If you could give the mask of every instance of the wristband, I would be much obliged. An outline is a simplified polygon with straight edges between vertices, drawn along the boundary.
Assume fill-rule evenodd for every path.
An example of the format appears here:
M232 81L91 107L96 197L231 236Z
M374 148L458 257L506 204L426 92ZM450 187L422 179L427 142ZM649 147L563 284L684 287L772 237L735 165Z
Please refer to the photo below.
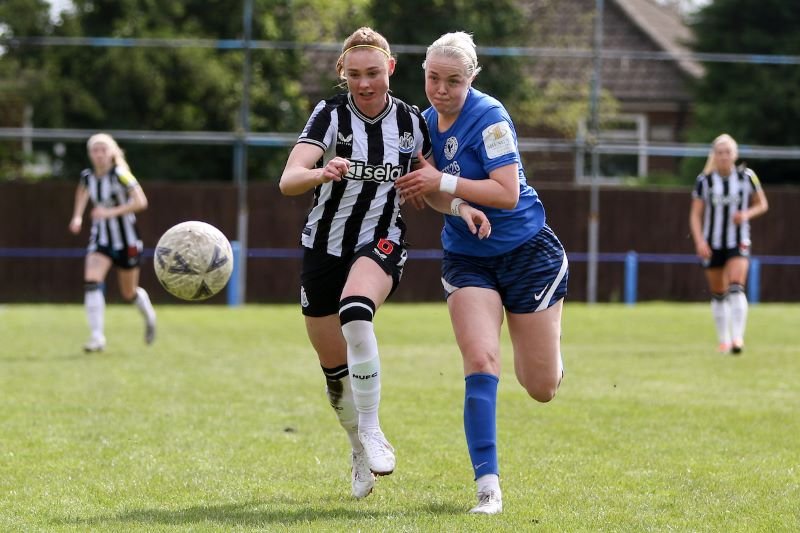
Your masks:
M466 203L466 201L460 198L454 198L451 203L450 208L451 214L454 216L460 216L460 213L459 208L462 204Z
M454 175L443 173L440 181L439 190L446 193L455 194L457 185L458 177Z

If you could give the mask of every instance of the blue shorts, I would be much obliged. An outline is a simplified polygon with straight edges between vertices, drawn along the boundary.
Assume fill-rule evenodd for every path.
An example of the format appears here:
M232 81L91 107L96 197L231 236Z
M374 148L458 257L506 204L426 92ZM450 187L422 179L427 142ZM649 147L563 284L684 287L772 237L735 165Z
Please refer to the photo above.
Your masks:
M498 293L507 312L522 314L545 310L567 295L568 261L562 245L551 229L546 224L534 237L506 254L489 257L476 257L444 251L442 266L442 280L446 297L461 287L477 287L491 289Z

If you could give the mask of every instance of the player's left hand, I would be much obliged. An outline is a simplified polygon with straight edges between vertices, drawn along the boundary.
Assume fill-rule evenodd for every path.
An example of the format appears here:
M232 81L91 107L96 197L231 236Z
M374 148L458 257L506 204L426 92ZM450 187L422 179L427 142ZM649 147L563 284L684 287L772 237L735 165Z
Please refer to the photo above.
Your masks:
M438 170L424 159L421 153L418 154L419 168L397 179L395 185L406 201L438 191L442 175L442 172Z
M415 210L421 210L425 209L426 205L425 200L421 196L417 196L410 198L406 199L401 193L400 195L400 205L404 205L407 201Z
M468 203L464 203L459 206L459 213L473 235L475 235L481 240L490 236L491 232L491 225L487 217L484 212L471 206Z
M91 211L91 216L92 220L103 220L112 217L111 211L109 208L102 206L95 206Z

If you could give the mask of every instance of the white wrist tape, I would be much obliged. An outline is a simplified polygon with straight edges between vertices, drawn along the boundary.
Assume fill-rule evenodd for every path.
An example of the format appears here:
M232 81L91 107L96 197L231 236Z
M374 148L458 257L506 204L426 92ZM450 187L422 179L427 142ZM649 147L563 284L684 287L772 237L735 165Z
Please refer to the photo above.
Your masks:
M440 181L439 190L446 193L455 194L457 185L458 177L454 175L443 173Z
M451 214L455 216L460 216L460 213L459 208L462 204L466 203L466 201L460 198L454 198L451 203L450 208Z

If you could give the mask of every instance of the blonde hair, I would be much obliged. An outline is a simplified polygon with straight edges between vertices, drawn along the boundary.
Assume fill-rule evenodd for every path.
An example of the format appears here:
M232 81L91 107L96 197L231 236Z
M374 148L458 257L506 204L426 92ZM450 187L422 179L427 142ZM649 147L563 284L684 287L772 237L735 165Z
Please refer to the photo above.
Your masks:
M467 78L473 80L482 69L478 64L476 49L472 36L465 32L459 31L445 34L440 37L427 48L425 59L422 65L424 69L429 58L434 55L440 55L449 58L455 58L463 64Z
M87 151L90 151L93 145L98 144L104 144L109 147L111 152L113 165L120 167L130 173L130 168L125 158L124 153L112 136L105 133L97 133L89 138L87 142Z
M336 70L340 79L345 80L344 69L344 61L346 54L355 48L371 48L380 51L387 56L387 60L392 59L391 51L388 41L381 34L369 27L361 27L354 32L348 37L345 40L342 47L342 52L339 57L336 64Z
M715 171L720 171L718 170L715 158L715 150L718 145L725 143L729 143L732 149L734 162L738 159L738 144L729 134L724 133L713 139L707 160L703 169L703 174L708 175Z

